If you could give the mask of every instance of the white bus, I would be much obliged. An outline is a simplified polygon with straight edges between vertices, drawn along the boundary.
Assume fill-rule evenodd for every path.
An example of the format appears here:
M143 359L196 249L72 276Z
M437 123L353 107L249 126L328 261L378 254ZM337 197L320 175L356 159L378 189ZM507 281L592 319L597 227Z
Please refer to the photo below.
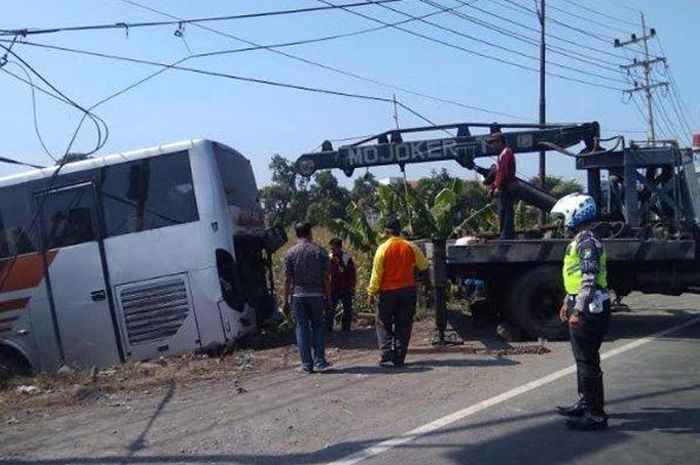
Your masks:
M273 314L274 305L270 254L286 240L283 230L265 231L256 183L250 162L235 150L209 140L194 140L66 164L56 176L54 166L0 179L0 362L17 370L53 372L63 364L82 367L103 367L130 360L143 360L222 345L254 329L257 323Z

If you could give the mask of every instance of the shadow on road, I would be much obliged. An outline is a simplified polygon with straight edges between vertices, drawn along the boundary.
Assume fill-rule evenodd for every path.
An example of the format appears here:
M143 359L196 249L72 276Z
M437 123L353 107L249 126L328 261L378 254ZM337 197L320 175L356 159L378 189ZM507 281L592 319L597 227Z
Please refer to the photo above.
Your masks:
M146 436L152 427L155 421L162 412L164 408L170 401L173 397L176 385L174 380L170 380L167 387L167 390L164 396L149 419L147 424L139 436L126 447L132 454L145 448L145 440Z
M633 432L656 430L671 434L697 434L700 423L700 408L685 408L681 409L646 409L637 412L611 414L611 427L608 431L592 433L575 433L567 431L562 424L563 419L550 409L445 428L427 434L417 442L410 442L397 446L396 449L426 449L433 448L452 463L489 464L531 463L550 465L574 462L628 440ZM370 440L348 441L307 453L294 453L277 455L261 454L178 454L142 456L132 453L126 456L98 457L76 457L30 460L0 460L0 465L77 465L156 464L197 464L201 463L258 465L289 464L320 464L334 461L392 438L381 437ZM613 399L607 404L612 406L647 399L657 398L700 389L700 384L685 386ZM497 427L512 425L516 430L485 441L481 441L477 438L482 431L487 433ZM520 422L526 422L545 417L551 418L547 422L525 428L514 426ZM458 443L450 443L448 438L456 433L460 434Z
M620 420L624 421L616 428L625 431L654 431L663 433L680 434L696 434L700 433L700 408L648 408L637 412L613 414L609 417L614 420Z

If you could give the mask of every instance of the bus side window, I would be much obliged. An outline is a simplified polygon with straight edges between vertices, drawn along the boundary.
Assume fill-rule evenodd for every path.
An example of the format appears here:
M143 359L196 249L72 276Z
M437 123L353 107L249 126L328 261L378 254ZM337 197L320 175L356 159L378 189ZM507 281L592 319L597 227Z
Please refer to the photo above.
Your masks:
M104 167L102 177L102 197L105 214L106 237L110 237L152 229L182 224L199 220L190 166L188 152L178 152Z
M54 194L43 203L43 215L45 219L46 246L49 249L64 247L96 240L89 196L83 188L63 193Z
M13 187L0 189L0 258L4 258L16 254L21 254L30 253L36 251L36 246L37 242L35 233L35 229L27 231L26 229L31 221L32 215L29 208L29 199L24 188L20 186L11 186Z

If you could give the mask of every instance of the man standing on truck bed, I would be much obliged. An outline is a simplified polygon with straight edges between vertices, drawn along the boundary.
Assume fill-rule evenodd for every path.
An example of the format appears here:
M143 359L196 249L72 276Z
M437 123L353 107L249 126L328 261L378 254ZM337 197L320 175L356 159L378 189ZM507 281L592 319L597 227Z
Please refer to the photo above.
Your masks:
M497 159L495 179L491 185L489 195L498 199L498 210L500 239L514 239L515 235L514 228L514 200L513 193L509 191L509 186L515 182L516 166L515 157L512 149L508 146L505 138L503 134L499 132L491 134L487 137L486 142L491 145L499 154Z
M607 428L607 416L604 410L604 392L599 350L610 321L610 302L607 290L607 255L601 243L590 229L590 223L596 218L596 204L591 196L573 193L561 198L552 209L550 213L564 216L564 226L577 233L567 248L563 264L564 286L567 294L560 310L561 321L568 321L572 350L577 366L577 385L580 398L575 404L569 407L557 407L559 413L570 418L566 423L567 427L576 430L598 430Z
M291 296L291 305L296 324L295 328L298 348L302 362L301 373L306 374L312 373L316 369L320 371L326 369L329 365L325 357L324 307L330 305L329 258L327 251L312 241L312 229L309 222L300 222L295 225L295 231L299 242L289 249L284 256L285 274L285 308L289 308ZM313 359L311 352L312 342L314 350Z
M384 232L388 236L387 240L378 247L374 259L371 277L367 291L370 299L370 306L374 306L378 295L376 326L379 348L381 352L380 365L387 366L391 363L397 367L403 366L410 339L416 303L415 269L422 271L428 269L428 262L421 250L414 244L400 237L401 224L397 218L390 218L386 223Z

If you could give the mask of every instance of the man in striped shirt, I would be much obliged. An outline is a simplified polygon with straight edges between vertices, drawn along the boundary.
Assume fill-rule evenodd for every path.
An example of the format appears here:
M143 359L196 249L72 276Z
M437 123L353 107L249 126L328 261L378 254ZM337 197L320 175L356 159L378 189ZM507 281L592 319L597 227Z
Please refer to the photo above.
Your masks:
M422 251L414 244L400 237L401 224L397 218L391 218L386 222L385 233L389 238L379 246L374 257L372 273L367 291L370 299L370 305L374 306L378 299L376 326L378 340L381 357L379 362L380 366L387 366L391 363L397 367L403 366L410 339L416 304L415 270L422 271L428 269L428 263Z

